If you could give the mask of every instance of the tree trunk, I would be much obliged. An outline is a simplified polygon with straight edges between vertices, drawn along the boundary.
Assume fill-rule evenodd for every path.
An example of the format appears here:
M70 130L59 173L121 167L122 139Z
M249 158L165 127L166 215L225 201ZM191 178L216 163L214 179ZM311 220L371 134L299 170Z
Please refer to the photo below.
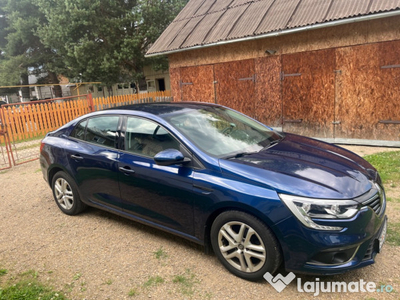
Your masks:
M137 81L135 81L135 93L138 94L139 94L139 82Z
M54 86L54 93L56 98L61 98L63 96L62 93L62 89L60 85L59 84L59 80L56 74L56 73L48 71L49 82L52 84L56 84Z
M22 98L22 102L25 102L30 101L30 87L23 87L21 88ZM21 77L21 81L22 85L29 85L28 74L22 74Z
M108 94L109 96L113 96L113 91L112 86L107 86Z

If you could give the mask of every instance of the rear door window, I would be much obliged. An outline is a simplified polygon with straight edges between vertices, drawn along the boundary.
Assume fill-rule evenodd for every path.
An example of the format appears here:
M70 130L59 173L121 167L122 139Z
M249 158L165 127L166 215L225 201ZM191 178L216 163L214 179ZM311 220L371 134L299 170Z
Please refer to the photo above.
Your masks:
M85 121L82 121L77 125L76 126L73 130L70 136L79 139L84 140L85 138L85 133L87 124L87 120L83 120Z
M71 133L71 137L83 140L89 142L102 145L108 147L117 148L117 133L119 121L119 116L101 116L88 119L78 124Z

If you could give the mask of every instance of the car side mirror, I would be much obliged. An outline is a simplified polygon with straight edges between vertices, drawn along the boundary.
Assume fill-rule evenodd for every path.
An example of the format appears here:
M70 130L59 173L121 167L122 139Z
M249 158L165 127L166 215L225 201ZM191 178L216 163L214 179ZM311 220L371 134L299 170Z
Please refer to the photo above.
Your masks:
M166 149L156 154L153 159L156 163L156 164L164 166L172 165L177 164L185 164L190 162L191 160L190 158L186 158L181 152L175 149Z

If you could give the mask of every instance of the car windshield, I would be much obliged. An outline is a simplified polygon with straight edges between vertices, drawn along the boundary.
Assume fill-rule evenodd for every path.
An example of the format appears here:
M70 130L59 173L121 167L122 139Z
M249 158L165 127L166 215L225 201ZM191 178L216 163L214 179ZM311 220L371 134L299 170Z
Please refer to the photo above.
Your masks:
M220 158L238 157L247 154L258 152L274 144L283 138L282 136L255 121L250 118L231 110L221 107L214 107L210 106L199 109L195 109L189 108L177 111L163 116L166 120L187 138L203 151L210 155Z

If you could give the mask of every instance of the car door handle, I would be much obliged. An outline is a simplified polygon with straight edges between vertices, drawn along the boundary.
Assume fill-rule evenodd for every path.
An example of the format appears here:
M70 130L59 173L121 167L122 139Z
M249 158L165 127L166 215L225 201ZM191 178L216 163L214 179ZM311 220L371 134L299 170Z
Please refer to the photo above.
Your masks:
M128 175L128 174L132 174L136 172L128 167L119 167L119 170L124 173Z
M71 158L77 160L84 160L82 159L84 158L79 155L71 155Z
M198 189L201 190L202 190L202 194L208 195L212 193L214 190L215 189L205 187L195 184L193 184L193 187Z

